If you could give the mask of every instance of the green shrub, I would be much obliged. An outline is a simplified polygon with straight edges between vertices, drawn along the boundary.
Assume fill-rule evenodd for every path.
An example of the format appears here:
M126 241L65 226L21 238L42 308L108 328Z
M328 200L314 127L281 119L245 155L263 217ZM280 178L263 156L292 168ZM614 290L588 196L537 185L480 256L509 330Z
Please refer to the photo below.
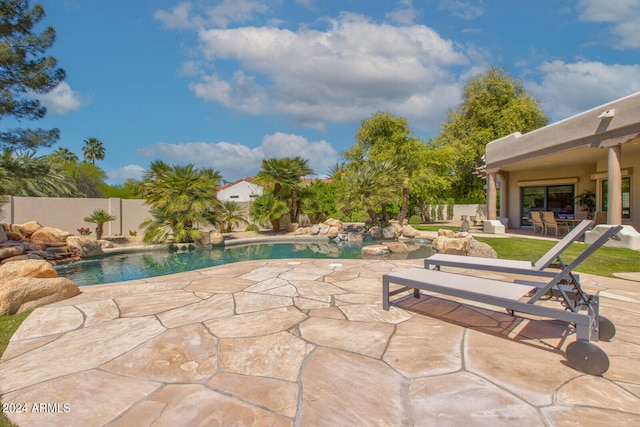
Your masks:
M244 231L248 232L252 232L259 231L259 227L258 226L254 224L251 224L247 226Z
M420 216L416 215L412 215L409 220L409 224L414 225L420 224L421 223L421 219Z

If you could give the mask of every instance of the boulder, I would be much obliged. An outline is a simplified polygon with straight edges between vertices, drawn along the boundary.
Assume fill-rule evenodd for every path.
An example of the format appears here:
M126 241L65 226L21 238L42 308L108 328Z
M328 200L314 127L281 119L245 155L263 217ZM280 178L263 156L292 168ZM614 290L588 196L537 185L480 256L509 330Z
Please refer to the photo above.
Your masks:
M497 258L497 254L495 250L489 245L485 243L476 241L477 240L473 239L468 242L466 253L465 255L470 256L489 258Z
M43 227L41 224L36 221L31 221L20 225L20 230L23 235L29 238L36 231Z
M308 233L308 234L313 235L318 235L320 232L322 226L320 225L322 224L315 224L309 228Z
M0 243L4 242L8 240L8 237L6 232L3 227L0 227Z
M286 227L286 231L290 233L294 232L300 227L299 223L288 223Z
M402 229L401 234L403 237L408 238L414 238L420 234L421 233L410 225L405 225Z
M356 243L362 243L364 239L364 232L362 231L349 231L347 234L347 239L345 239L349 242Z
M446 229L441 229L439 230L438 231L438 236L443 236L449 238L455 237L454 236L454 231Z
M405 243L401 242L384 242L383 245L387 247L388 247L390 252L396 254L403 254L411 252L409 248Z
M3 259L0 261L0 265L1 265L8 263L17 261L30 260L43 260L45 256L41 256L37 254L31 253L26 253L24 254L15 256Z
M298 236L299 235L304 235L308 234L309 228L305 227L299 227L301 228L297 228L294 232L294 235Z
M335 226L331 226L328 231L327 234L330 239L336 238L338 235L340 231L340 227Z
M433 247L437 252L445 254L466 255L467 247L470 241L473 240L471 237L465 238L448 238L444 236L438 236L433 243Z
M326 235L327 235L331 227L330 226L326 224L322 224L320 227L319 232L319 234Z
M330 218L325 221L324 220L324 224L329 226L332 227L336 227L341 228L343 224L342 221L336 219Z
M82 236L71 236L66 239L67 246L69 251L82 257L92 257L101 255L104 253L100 244L96 240Z
M378 240L383 238L383 229L377 226L374 226L369 229L369 233L373 239Z
M66 239L73 234L57 228L51 227L42 227L33 233L31 237L31 241L38 243L43 243L49 245L66 245Z
M222 234L217 231L214 230L209 233L209 238L211 246L212 245L220 245L224 244L224 238Z
M361 254L364 256L379 256L386 255L390 253L388 246L382 245L368 245L370 246L366 246L361 249Z
M23 242L15 242L14 244L4 245L0 246L0 260L20 255L24 253L28 246L28 242L26 246Z
M99 245L101 249L109 248L113 248L115 247L113 242L109 240L101 239L100 240L96 240L97 244Z
M389 226L383 228L382 230L384 239L396 239L400 236L402 229L402 228L397 221L396 222L392 222Z
M11 231L5 231L7 239L9 240L16 241L20 241L24 239L24 236L20 233L15 232Z
M79 287L69 279L60 277L52 278L18 277L4 282L0 282L0 315L14 314L66 299L76 295L80 293Z
M34 278L55 278L59 276L53 266L49 262L42 260L23 260L6 263L0 266L0 284L1 284L9 280L21 277Z

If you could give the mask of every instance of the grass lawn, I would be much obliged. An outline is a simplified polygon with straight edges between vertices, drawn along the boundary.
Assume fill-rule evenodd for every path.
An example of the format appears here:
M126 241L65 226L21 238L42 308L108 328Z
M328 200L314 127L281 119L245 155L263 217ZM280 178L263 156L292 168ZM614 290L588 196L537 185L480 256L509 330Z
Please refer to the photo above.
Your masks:
M3 354L11 337L15 332L24 320L29 315L30 311L28 311L17 315L7 316L0 316L0 355ZM0 412L0 427L15 427L15 425L8 420L3 413Z

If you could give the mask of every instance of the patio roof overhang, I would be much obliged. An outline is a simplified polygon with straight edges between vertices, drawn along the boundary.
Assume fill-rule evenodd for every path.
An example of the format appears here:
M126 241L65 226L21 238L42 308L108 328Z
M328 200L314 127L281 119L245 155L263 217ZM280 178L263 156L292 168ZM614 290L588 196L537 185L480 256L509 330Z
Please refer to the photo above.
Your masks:
M592 163L607 157L606 148L617 145L622 145L623 153L640 152L640 91L621 99L605 104L582 113L523 135L518 132L489 143L486 147L486 158L487 172L510 171L514 170L548 168L579 164Z

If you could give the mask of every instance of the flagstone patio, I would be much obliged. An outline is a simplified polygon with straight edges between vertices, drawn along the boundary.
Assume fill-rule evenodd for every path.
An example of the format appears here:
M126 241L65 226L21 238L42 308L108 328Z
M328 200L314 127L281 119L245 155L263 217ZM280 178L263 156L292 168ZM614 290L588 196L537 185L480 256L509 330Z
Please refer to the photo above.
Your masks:
M640 425L640 294L637 282L581 274L583 286L590 292L601 292L601 312L616 324L617 336L610 342L597 343L608 353L612 367L601 377L588 376L569 367L562 350L575 339L571 328L557 321L509 316L506 312L433 297L413 298L409 293L396 299L389 312L381 309L381 275L399 268L420 265L422 261L326 260L247 261L169 276L82 288L83 293L67 301L35 310L14 335L0 362L0 387L7 416L20 426L183 426L214 425L263 426L321 426L520 425L535 426ZM486 272L485 277L508 277Z

